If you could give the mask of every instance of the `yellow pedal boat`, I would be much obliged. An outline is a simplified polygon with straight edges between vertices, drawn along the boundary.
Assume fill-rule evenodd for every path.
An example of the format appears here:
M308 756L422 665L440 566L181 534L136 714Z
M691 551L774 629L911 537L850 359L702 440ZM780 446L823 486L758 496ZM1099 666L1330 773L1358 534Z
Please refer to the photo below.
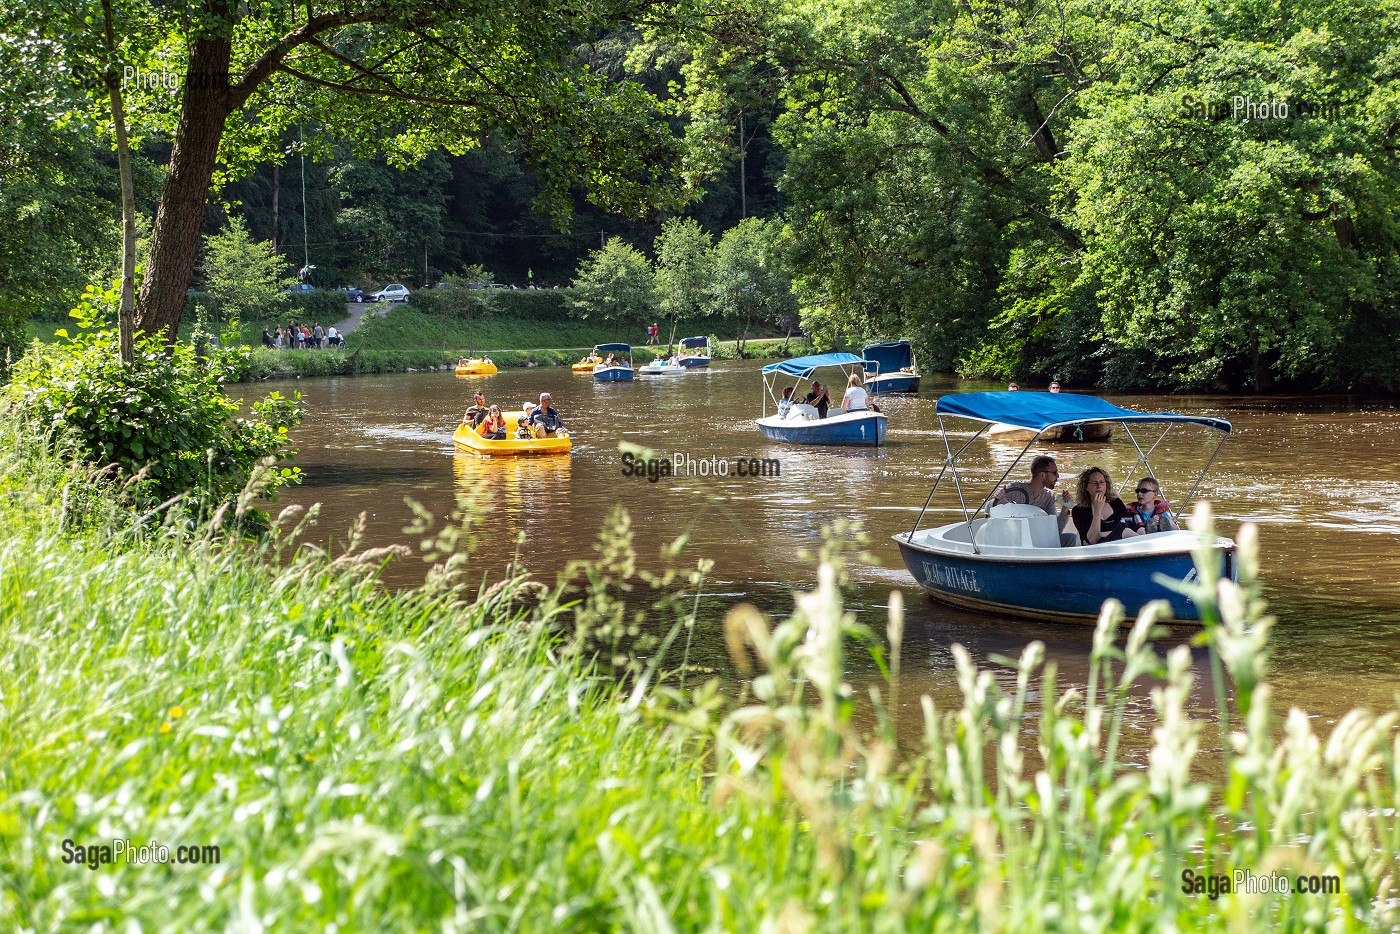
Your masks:
M591 373L597 364L597 362L590 362L585 359L573 364L571 368L572 372L579 373Z
M496 440L484 438L473 428L462 422L452 437L456 445L477 454L492 456L514 456L544 454L568 454L571 450L571 439L567 433L551 437L538 437L527 440L511 438ZM507 425L517 426L523 415L522 411L503 412Z
M488 358L475 358L459 363L456 368L456 377L495 375L498 371L497 366Z

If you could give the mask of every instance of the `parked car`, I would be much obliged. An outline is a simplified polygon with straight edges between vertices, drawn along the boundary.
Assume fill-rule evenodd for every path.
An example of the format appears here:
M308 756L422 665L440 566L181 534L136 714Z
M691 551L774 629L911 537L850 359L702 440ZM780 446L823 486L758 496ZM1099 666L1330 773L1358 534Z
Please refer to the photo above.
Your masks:
M470 289L501 290L510 288L507 285L493 282L474 282L466 286Z
M283 290L283 294L296 295L308 294L315 291L315 287L308 283L296 283Z
M366 294L363 290L353 286L346 286L338 290L346 296L347 301L358 303L363 303L366 299Z
M409 300L410 292L408 288L401 284L389 284L379 291L374 293L370 297L372 301L377 302L383 301L392 302L405 302Z

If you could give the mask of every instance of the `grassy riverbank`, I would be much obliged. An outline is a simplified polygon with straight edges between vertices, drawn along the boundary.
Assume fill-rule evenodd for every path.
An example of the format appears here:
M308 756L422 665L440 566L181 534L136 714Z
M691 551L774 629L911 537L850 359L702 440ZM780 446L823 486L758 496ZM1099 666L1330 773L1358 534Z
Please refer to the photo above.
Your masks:
M244 326L239 333L251 350L247 364L238 374L239 380L288 379L452 369L469 344L466 322L429 315L401 306L384 317L370 317L348 336L343 350L277 350L260 347L261 326ZM585 356L596 343L611 342L615 327L576 321L569 326L525 319L501 317L473 325L473 343L502 368L568 366ZM815 352L806 338L765 337L745 341L746 359L776 359ZM29 322L30 338L52 343L58 324ZM736 341L716 341L712 347L715 359L736 359ZM652 348L634 344L634 358L637 364L651 360ZM70 324L67 330L77 334L78 329ZM644 328L639 322L631 330Z
M256 348L251 351L246 369L239 375L242 380L280 379L453 369L460 354L445 351L423 350L274 350ZM500 368L570 366L589 352L592 346L574 348L488 351L490 357ZM746 341L746 356L753 359L768 359L812 353L811 345L804 339L795 338L787 341L780 339ZM715 345L715 359L733 359L736 355L735 344L730 342ZM634 362L641 363L650 360L646 347L636 348Z
M1264 682L1268 625L1250 587L1219 586L1227 624L1211 634L1236 690L1223 787L1193 779L1197 750L1220 746L1222 733L1187 710L1188 649L1157 658L1142 624L1127 638L1106 624L1095 634L1091 684L1061 696L1039 643L1029 646L1013 679L981 673L955 648L962 708L939 712L923 700L923 743L895 752L891 726L858 727L841 677L852 632L841 610L837 550L792 619L774 625L741 608L726 623L737 664L759 666L740 699L679 676L696 577L682 572L656 581L635 576L623 521L608 528L608 547L566 587L520 579L479 597L457 525L414 533L438 565L426 588L390 594L374 580L385 553L276 555L284 537L248 543L131 515L88 476L36 453L17 426L0 422L0 763L0 917L30 930L135 922L147 928L313 930L1069 930L1386 929L1396 922L1396 715L1352 714L1321 738L1301 713L1277 720ZM1333 895L1183 893L1183 875L1237 870L1337 876ZM218 846L217 865L65 865L64 855L118 839L144 844ZM1160 721L1145 768L1118 760L1132 678L1157 671L1165 679L1152 695ZM879 709L919 718L920 701L898 695L896 681ZM893 607L887 662L899 670L902 612ZM1214 602L1209 579L1196 597ZM1247 541L1242 573L1254 573Z

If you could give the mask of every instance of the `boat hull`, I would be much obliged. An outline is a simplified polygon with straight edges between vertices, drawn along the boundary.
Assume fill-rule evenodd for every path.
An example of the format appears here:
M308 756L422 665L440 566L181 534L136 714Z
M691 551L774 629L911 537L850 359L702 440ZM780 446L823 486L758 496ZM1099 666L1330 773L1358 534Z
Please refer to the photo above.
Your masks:
M600 366L595 367L592 374L595 381L605 382L630 381L634 379L634 372L630 367L610 366Z
M475 429L462 423L453 435L454 444L459 448L484 456L524 456L558 454L568 454L571 450L571 439L568 435L522 440L511 438L504 440L492 440L480 436ZM516 425L523 412L504 413L508 425Z
M638 368L636 372L640 375L678 375L687 372L686 368L678 365L674 366L656 365L647 365Z
M903 373L893 373L884 375L867 375L864 388L873 393L918 392L921 377L917 374Z
M1112 597L1124 604L1128 624L1148 601L1164 600L1171 606L1160 622L1187 625L1201 625L1201 611L1192 601L1162 585L1157 576L1182 582L1196 579L1192 551L1196 538L1190 532L1162 533L1162 543L1138 539L1104 545L1066 548L1012 549L985 548L983 554L974 554L965 543L955 550L933 537L919 540L927 532L893 536L907 567L921 587L935 599L960 608L1045 621L1096 624L1103 602ZM1216 550L1224 574L1234 577L1233 541L1218 538ZM953 527L930 531L936 534Z
M707 357L683 357L679 359L680 365L688 369L701 368L709 367L711 358Z
M1039 433L1031 429L1027 429L1001 423L995 423L988 430L989 440L1009 442L1028 442L1038 437L1042 442L1059 444L1076 443L1101 443L1111 440L1114 425L1110 423L1092 423L1081 425L1064 425L1051 428Z
M492 362L473 360L464 365L458 365L455 370L455 376L460 377L491 375L498 373L498 367Z
M860 412L833 416L826 419L780 419L775 415L756 420L764 438L779 443L832 446L878 446L885 441L888 417L879 412Z
M591 374L596 366L597 363L579 362L571 365L571 371L575 373L584 373Z

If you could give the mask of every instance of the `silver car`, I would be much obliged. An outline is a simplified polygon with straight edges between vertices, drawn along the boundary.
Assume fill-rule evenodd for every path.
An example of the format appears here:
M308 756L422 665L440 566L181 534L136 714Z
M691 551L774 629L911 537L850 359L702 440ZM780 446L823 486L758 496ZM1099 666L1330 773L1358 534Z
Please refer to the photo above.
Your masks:
M410 292L408 288L401 284L389 284L384 288L374 293L370 297L372 301L377 302L383 301L392 302L405 302L409 300Z

